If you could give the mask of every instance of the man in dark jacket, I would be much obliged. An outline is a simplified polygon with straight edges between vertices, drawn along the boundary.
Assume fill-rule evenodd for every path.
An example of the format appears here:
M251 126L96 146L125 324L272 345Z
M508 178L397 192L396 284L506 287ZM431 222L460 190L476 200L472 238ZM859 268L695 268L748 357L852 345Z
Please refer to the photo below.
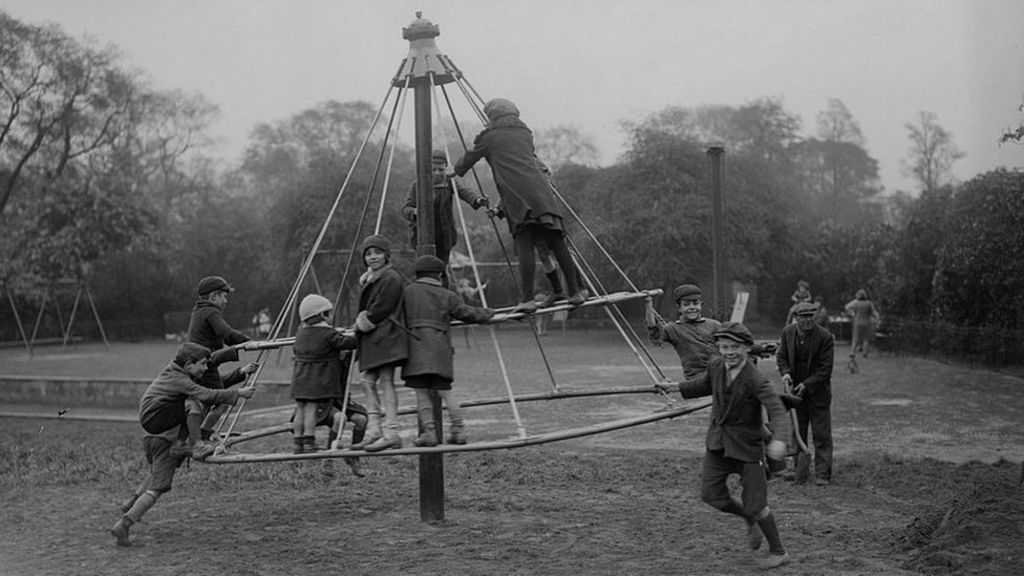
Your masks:
M719 355L710 358L706 371L698 377L679 384L658 384L659 388L666 391L677 389L685 399L712 395L712 411L706 438L706 450L701 476L701 497L708 504L724 512L744 518L748 525L747 536L750 548L759 549L764 536L769 544L769 555L762 560L762 568L775 568L788 562L789 558L782 544L776 523L767 501L767 479L764 460L766 433L761 407L766 409L777 429L767 448L769 458L780 460L786 455L786 442L779 438L790 438L788 419L782 403L771 385L748 358L754 340L750 330L740 323L726 322L714 333ZM734 473L739 475L742 488L742 503L730 494L726 478Z
M816 306L808 301L796 305L794 312L797 321L783 329L779 348L776 356L777 366L787 392L804 399L796 406L799 434L807 445L808 427L813 438L815 485L828 485L831 480L833 451L830 408L832 398L831 381L834 359L834 336L815 322ZM796 481L802 483L808 479L810 463L805 455L799 455L797 462Z

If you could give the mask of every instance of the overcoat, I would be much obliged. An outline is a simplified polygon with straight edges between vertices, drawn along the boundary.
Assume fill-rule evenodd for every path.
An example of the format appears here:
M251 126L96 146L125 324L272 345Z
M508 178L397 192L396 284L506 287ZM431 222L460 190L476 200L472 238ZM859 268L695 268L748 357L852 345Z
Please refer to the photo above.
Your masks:
M484 322L493 316L493 310L468 305L454 292L445 288L434 278L422 277L406 286L403 301L405 316L410 333L408 344L409 357L402 371L402 379L408 379L414 376L434 375L453 380L453 350L450 337L450 323L452 319L475 323Z
M294 364L293 369L291 395L293 399L307 401L341 399L344 395L343 383L346 377L343 373L342 350L354 349L357 345L357 339L353 336L347 336L327 324L310 326L304 325L299 328L293 346Z
M457 244L458 238L457 228L454 216L453 194L450 183L454 183L459 198L474 208L478 206L482 196L473 190L459 183L451 177L446 176L440 183L435 183L433 187L434 238L436 254L446 262L451 249ZM417 235L418 231L416 218L417 196L417 184L413 181L401 213L409 222L409 239L411 247L416 248L418 241Z
M361 287L359 299L359 311L366 311L367 319L376 326L368 332L358 332L358 351L359 367L361 371L373 370L391 364L400 364L407 358L406 334L403 329L404 321L402 317L401 302L403 288L405 281L398 271L389 266L381 275L370 280Z
M832 399L831 381L834 359L833 361L834 337L829 331L814 323L805 340L808 350L808 364L802 368L807 377L801 382L797 382L795 375L797 367L798 324L791 324L783 329L779 348L776 354L776 362L780 375L790 374L794 379L794 385L802 383L805 388L804 401L810 401L813 405L823 408L829 407Z

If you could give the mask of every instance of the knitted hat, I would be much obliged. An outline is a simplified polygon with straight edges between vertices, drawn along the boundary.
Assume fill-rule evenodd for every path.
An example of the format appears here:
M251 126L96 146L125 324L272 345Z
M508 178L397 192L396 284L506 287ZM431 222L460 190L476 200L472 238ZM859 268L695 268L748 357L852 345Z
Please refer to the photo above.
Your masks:
M438 257L431 255L421 255L415 260L414 267L414 272L417 276L429 274L443 274L445 267L444 262Z
M305 321L322 313L333 309L332 303L326 298L318 294L309 294L303 298L299 306L299 314L300 320Z
M442 150L438 149L434 149L431 154L432 162L434 163L443 164L447 165L448 161L446 153Z
M714 339L728 339L749 346L754 345L754 340L752 334L748 328L742 324L737 322L725 322L714 334Z
M675 288L673 295L674 299L677 303L682 299L695 296L700 297L702 293L701 289L697 286L693 284L684 284Z
M371 247L375 247L384 252L386 256L390 259L391 253L391 248L389 240L385 236L379 235L371 235L362 242L360 253L365 256L366 251Z
M507 99L503 98L496 98L487 102L484 107L484 113L491 122L501 117L508 115L512 115L519 116L520 112L514 103Z

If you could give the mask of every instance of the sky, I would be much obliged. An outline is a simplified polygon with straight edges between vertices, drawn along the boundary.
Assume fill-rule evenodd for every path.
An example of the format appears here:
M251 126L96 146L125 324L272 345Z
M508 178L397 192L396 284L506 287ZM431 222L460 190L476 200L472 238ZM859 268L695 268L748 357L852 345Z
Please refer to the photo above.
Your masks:
M640 119L667 106L742 105L763 97L780 98L785 109L801 117L803 135L814 135L816 117L832 97L841 99L861 127L868 153L877 160L885 189L915 191L915 183L905 172L910 142L905 124L916 122L920 111L932 111L966 156L954 166L954 175L962 181L999 166L1024 168L1024 145L998 144L1000 134L1024 120L1018 108L1024 99L1024 4L1015 0L641 0L597 2L577 0L0 0L0 9L25 23L56 23L73 37L89 36L120 48L127 64L146 72L155 87L201 94L222 110L210 133L219 140L212 152L230 162L236 161L256 123L276 122L322 102L364 100L379 108L409 44L400 34L417 13L440 27L437 48L452 59L483 98L504 97L513 100L534 130L572 124L597 143L603 164L611 164L625 150L621 121Z

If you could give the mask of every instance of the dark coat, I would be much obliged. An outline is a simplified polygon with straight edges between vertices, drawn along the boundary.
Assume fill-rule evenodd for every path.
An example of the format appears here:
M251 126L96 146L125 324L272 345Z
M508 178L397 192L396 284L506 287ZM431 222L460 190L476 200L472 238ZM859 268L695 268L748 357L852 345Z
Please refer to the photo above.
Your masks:
M758 462L763 458L765 441L770 437L764 425L761 407L765 407L773 424L775 437L789 439L791 433L789 420L784 407L772 386L751 361L747 361L734 381L729 385L727 381L727 370L724 359L719 356L710 358L707 371L696 379L680 384L680 392L684 398L691 398L712 395L712 408L706 440L708 450L724 450L725 457L747 462Z
M344 390L342 383L346 381L346 375L342 373L343 368L342 351L357 348L357 339L353 336L345 336L339 331L328 325L303 326L298 329L293 346L294 364L293 369L291 395L293 399L306 401L319 400L323 401L343 398Z
M234 404L238 398L238 390L220 390L208 388L196 383L182 367L171 361L148 386L140 400L139 409L140 423L149 434L159 434L185 422L185 400L190 397L205 404ZM166 418L167 412L175 414L175 421L171 422Z
M791 324L783 329L780 343L776 356L777 367L780 375L790 374L794 378L793 385L803 384L805 388L803 399L821 408L830 406L832 398L831 381L834 359L834 337L829 331L815 324L806 338L809 348L809 363L803 370L808 376L801 382L797 381L795 375L797 364L797 324Z
M247 335L231 327L223 317L221 308L206 300L201 300L196 302L191 315L188 330L188 341L204 346L214 352L218 351L226 345L230 346L251 340ZM211 362L207 370L198 380L201 385L213 388L220 388L224 387L217 369Z
M359 368L363 371L376 369L386 365L403 363L407 356L406 334L402 327L404 323L401 308L402 291L405 281L400 273L390 266L381 276L362 286L359 297L359 311L366 311L368 318L376 327L368 332L357 332Z
M411 334L408 340L409 357L402 371L402 378L407 379L414 376L434 375L453 380L453 350L450 337L450 323L452 319L477 323L488 321L494 314L493 310L468 305L454 292L441 286L439 280L423 277L406 286L403 301L406 321Z
M438 257L447 262L451 250L458 242L458 232L454 216L453 195L450 183L454 183L458 194L461 199L475 209L479 207L479 201L483 198L480 194L460 184L452 178L446 176L443 183L433 185L434 239L435 249ZM416 248L418 242L416 214L418 185L414 181L411 186L401 213L409 222L409 239L412 247Z
M480 158L485 158L490 165L501 200L501 205L507 217L511 231L515 234L519 226L527 220L541 220L543 215L555 216L559 222L563 219L561 208L551 191L549 177L543 173L535 153L532 131L520 122L513 124L500 124L486 129L476 136L473 147L454 165L454 172L463 177Z

